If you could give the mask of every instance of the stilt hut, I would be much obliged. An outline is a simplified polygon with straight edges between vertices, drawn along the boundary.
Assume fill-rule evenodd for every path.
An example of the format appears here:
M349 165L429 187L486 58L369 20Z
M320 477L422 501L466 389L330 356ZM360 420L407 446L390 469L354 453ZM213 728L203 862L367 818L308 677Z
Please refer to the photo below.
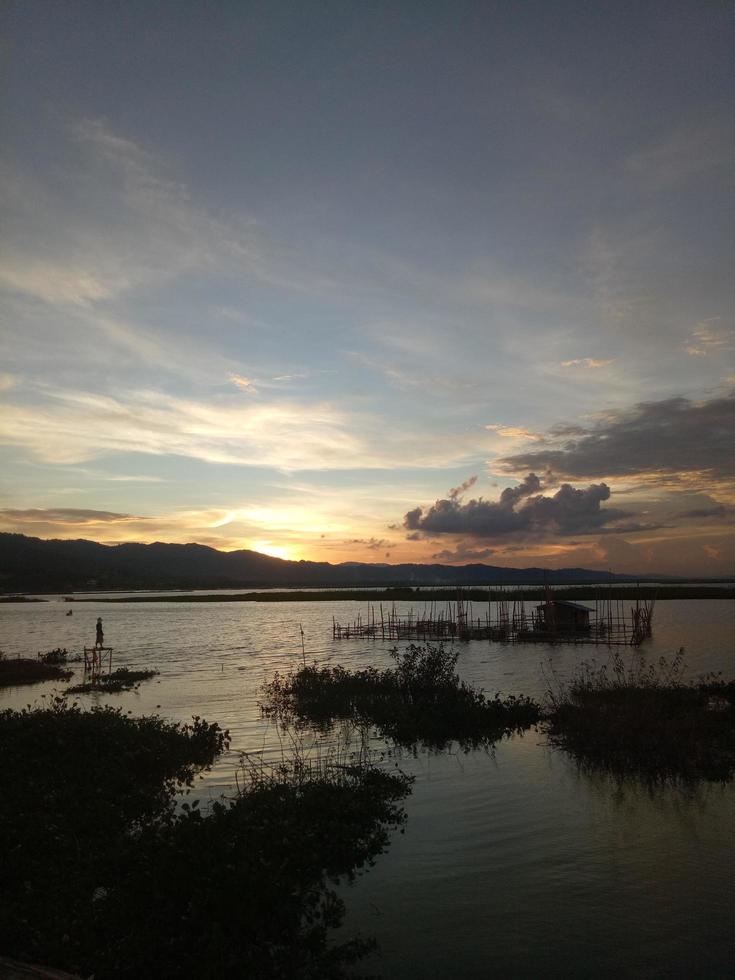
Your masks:
M590 614L594 610L579 603L565 600L551 600L547 602L537 606L537 620L539 630L575 633L580 633L590 631Z

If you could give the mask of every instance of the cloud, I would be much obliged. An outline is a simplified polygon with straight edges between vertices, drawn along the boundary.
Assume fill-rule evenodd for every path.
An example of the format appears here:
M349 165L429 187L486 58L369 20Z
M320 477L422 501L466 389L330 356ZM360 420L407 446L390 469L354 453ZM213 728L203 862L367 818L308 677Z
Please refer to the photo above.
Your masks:
M639 403L632 410L606 412L596 424L579 433L574 429L574 437L556 447L503 457L493 462L493 466L508 474L535 468L572 478L627 477L633 476L661 478L691 473L723 480L731 479L735 473L735 453L732 448L735 429L735 395L730 395L703 401L693 401L681 396L660 401Z
M74 464L122 453L182 456L215 463L277 468L284 471L307 470L395 469L396 465L426 468L464 464L482 449L477 433L459 433L451 439L437 440L432 431L416 432L409 427L392 427L387 431L380 417L348 411L326 401L281 400L258 404L229 395L206 401L150 390L117 390L114 396L81 390L38 385L32 390L33 401L6 401L0 419L0 443L22 447L44 462Z
M497 432L502 438L535 441L543 441L543 436L524 428L497 424L489 424L484 427L488 430Z
M4 182L5 246L0 264L0 286L55 307L91 309L140 289L164 285L185 276L204 275L251 281L301 292L334 288L332 283L316 270L313 257L273 244L252 217L229 214L225 220L195 203L188 188L168 174L162 160L137 143L116 133L105 119L83 119L66 131L67 140L75 149L74 166L57 173L58 190L38 183L24 171L6 172Z
M353 545L359 545L370 550L381 550L392 546L392 544L389 540L372 537L370 538L356 538L347 540L343 543Z
M723 328L719 328L712 325L721 319L718 317L713 317L701 321L696 325L684 347L686 353L692 356L704 357L711 354L716 355L733 349L733 332Z
M613 363L615 359L597 359L590 357L584 357L570 360L562 361L561 366L566 368L575 367L580 367L588 369L598 369Z
M136 541L160 541L209 543L215 546L229 548L247 546L242 539L242 532L255 530L240 523L236 530L239 534L233 537L228 521L221 520L223 511L210 509L174 509L166 513L144 516L85 508L49 507L45 508L0 508L0 530L18 533L33 534L43 537L65 539L82 537L108 543ZM222 536L210 532L224 528Z
M121 523L145 520L144 518L128 514L88 509L66 508L44 508L16 509L6 508L0 510L0 518L4 523L21 524L94 525L98 524Z
M57 262L19 255L6 258L0 265L0 285L13 291L26 294L50 304L86 306L92 302L106 299L122 289L126 282L120 277L102 277L96 272L70 262Z
M51 463L76 463L117 453L184 456L210 462L291 469L327 469L352 467L355 459L365 455L370 466L368 449L352 431L346 414L325 403L306 404L288 403L245 406L228 400L211 404L150 391L133 392L115 398L91 393L46 390L46 400L40 405L6 404L0 424L0 442L22 446Z
M592 485L585 489L576 489L569 484L563 484L552 497L539 492L543 488L537 474L529 473L518 487L504 489L497 503L475 498L463 503L456 497L438 500L425 511L420 506L404 514L404 525L409 532L438 535L449 534L468 536L474 538L502 538L508 535L538 535L553 533L564 535L589 533L630 516L629 512L613 508L602 509L600 504L610 498L610 489L605 483Z
M251 394L257 394L257 389L252 381L246 377L236 374L231 374L229 377L230 381L237 387L242 390L244 390Z
M532 472L525 477L517 487L510 487L506 488L501 492L500 501L501 506L513 506L524 497L537 493L542 489L542 483L540 478L536 474Z
M459 498L477 482L478 476L473 475L460 485L458 487L450 489L449 494L450 499L455 500Z
M724 517L729 513L729 509L723 505L718 505L707 508L696 508L678 512L675 516L682 519L703 519Z
M443 550L432 555L434 559L451 563L467 563L484 561L495 553L494 549L488 548L479 549L463 545L459 545L454 551L447 549Z
M0 372L0 392L9 390L15 386L17 382L14 376L5 372Z
M101 478L107 482L140 483L159 483L164 482L164 478L159 476L152 475L120 474L102 476Z

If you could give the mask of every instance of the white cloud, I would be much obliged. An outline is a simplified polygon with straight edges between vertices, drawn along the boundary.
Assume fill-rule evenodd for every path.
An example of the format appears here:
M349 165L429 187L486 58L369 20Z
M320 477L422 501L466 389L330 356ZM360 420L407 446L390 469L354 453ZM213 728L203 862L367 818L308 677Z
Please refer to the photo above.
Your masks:
M543 436L530 430L520 427L508 426L500 424L489 424L484 427L488 430L496 432L500 436L505 439L513 439L535 441L539 441L543 440Z
M97 272L67 263L40 260L28 255L16 254L0 262L0 285L15 292L23 293L50 304L87 306L94 301L106 299L121 289L123 283L119 278L116 283L99 277Z
M246 391L251 394L257 394L257 389L252 380L244 376L237 374L232 374L228 377L232 383L241 390Z
M563 361L560 366L567 368L582 368L596 370L614 363L614 359L598 359L590 357L586 357Z
M77 167L58 175L63 192L51 194L22 173L4 173L2 201L6 215L4 258L0 261L0 285L51 305L86 306L119 297L138 288L166 284L184 275L203 274L253 280L280 287L300 290L326 287L326 277L314 273L309 257L295 257L267 240L259 226L247 216L229 215L226 221L194 203L186 186L167 175L162 161L138 144L115 133L104 120L83 120L71 129L78 148ZM229 316L231 308L221 307L220 316Z
M414 433L401 428L386 432L379 418L347 412L327 402L274 402L243 405L242 400L224 399L210 403L149 390L121 392L114 397L91 392L45 388L36 389L37 402L7 404L0 420L0 443L23 447L42 460L56 464L74 464L117 454L177 455L215 463L275 468L286 471L367 469L405 467L429 468L464 463L482 449L482 433L459 433L445 441L430 432Z
M686 353L692 356L704 357L710 355L716 355L733 349L733 332L717 325L721 318L717 316L702 320L697 323L684 347Z

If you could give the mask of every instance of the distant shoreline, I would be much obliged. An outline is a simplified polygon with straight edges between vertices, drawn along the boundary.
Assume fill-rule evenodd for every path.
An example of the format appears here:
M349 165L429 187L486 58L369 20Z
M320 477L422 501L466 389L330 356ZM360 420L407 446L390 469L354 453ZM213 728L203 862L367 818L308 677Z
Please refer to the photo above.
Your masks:
M121 603L150 602L293 602L360 601L389 603L393 601L438 602L455 601L459 593L465 601L480 602L507 600L543 601L545 596L543 587L502 589L496 588L451 588L433 589L429 587L414 588L313 590L293 591L274 590L228 594L218 593L201 594L182 593L174 595L148 594L97 597L91 596L66 598L66 603L108 602ZM693 585L689 586L601 585L581 585L573 588L553 588L554 599L583 599L589 601L599 597L624 600L647 599L735 599L735 586Z

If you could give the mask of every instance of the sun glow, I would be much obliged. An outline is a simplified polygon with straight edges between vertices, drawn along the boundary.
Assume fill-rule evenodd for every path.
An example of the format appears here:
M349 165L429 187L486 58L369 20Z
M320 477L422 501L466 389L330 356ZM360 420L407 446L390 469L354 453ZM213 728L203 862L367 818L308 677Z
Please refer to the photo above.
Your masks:
M288 560L292 558L290 550L287 546L273 544L270 540L257 540L251 542L250 546L253 550L271 557Z

